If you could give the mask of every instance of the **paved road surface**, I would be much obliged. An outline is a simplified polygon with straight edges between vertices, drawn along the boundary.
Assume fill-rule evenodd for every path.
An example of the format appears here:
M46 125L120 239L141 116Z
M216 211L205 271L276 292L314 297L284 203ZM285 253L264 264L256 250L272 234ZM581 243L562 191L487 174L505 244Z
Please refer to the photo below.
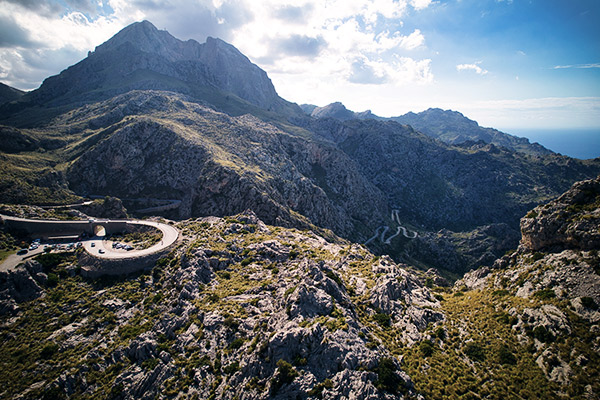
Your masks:
M87 240L83 241L84 249L89 253L99 258L110 259L117 259L141 257L157 252L171 245L177 240L179 233L177 229L169 225L155 222L136 220L134 221L128 221L128 224L152 226L160 230L163 236L160 242L146 249L140 250L132 250L128 251L123 249L112 249L112 241L104 240L104 237L98 236L93 237ZM100 248L104 250L104 254L99 253ZM94 247L91 246L94 242Z
M179 235L179 231L175 228L169 225L152 221L134 220L128 221L125 224L151 226L160 230L163 236L160 242L146 249L140 250L132 250L128 251L121 249L112 249L112 242L106 241L100 236L95 236L91 238L82 240L83 246L87 252L96 257L106 259L119 259L141 257L160 251L168 247L176 241ZM29 251L24 255L18 255L14 254L7 257L4 262L0 264L0 271L5 271L14 267L38 254L43 253L43 243L38 249ZM96 223L124 222L124 220L94 219ZM31 221L38 222L41 220L30 220L21 218L4 216L0 217L7 219L13 219L21 221ZM99 249L105 250L104 254L99 253ZM56 234L59 235L62 233L57 231ZM46 222L58 222L48 220ZM64 221L68 223L74 221ZM94 247L91 246L94 242Z
M0 265L0 271L6 271L15 267L22 262L32 258L37 255L43 253L43 244L35 250L29 250L27 254L22 255L12 254L7 257Z

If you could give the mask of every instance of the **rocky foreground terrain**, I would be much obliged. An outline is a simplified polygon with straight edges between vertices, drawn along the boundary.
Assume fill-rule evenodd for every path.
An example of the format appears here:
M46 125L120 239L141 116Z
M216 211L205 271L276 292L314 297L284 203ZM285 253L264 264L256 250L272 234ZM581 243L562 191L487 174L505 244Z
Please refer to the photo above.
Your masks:
M597 252L600 221L600 178L579 183L558 199L532 211L521 222L523 237L518 250L496 261L493 267L470 272L452 288L432 271L423 273L385 257L376 257L363 247L331 236L328 241L312 232L265 225L252 211L228 218L207 217L175 223L184 235L180 245L148 271L134 276L90 280L84 277L75 254L39 258L0 276L1 316L0 345L0 398L113 398L117 399L192 398L311 398L330 399L353 398L597 398L600 393L598 374L600 342L600 259Z

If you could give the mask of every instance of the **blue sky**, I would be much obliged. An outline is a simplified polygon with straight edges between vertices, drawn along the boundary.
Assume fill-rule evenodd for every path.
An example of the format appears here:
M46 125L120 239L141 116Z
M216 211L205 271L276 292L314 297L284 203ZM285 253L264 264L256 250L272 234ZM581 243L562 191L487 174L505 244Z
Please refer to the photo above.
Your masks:
M600 128L600 1L592 0L352 0L0 0L0 81L25 90L35 89L47 76L54 75L83 58L87 53L130 23L145 19L183 40L191 38L203 42L207 36L219 37L231 43L267 72L280 95L290 101L323 105L339 100L355 112L370 109L381 116L393 116L434 107L457 110L484 125L509 131L521 128Z

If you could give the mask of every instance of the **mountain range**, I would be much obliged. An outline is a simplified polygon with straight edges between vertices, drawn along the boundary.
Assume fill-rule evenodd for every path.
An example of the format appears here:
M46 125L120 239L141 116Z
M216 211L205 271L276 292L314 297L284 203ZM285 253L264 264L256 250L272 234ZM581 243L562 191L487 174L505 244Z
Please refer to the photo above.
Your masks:
M2 213L43 219L147 217L150 209L179 231L178 243L146 270L119 276L102 276L102 263L84 264L94 257L80 251L42 254L0 274L0 398L81 399L168 399L181 398L296 399L599 398L600 345L600 160L575 160L474 122L457 112L434 109L392 118L348 111L340 102L324 107L294 104L279 97L267 74L232 46L218 39L180 41L146 21L128 26L85 58L28 93L0 86L0 200ZM29 239L0 223L0 256L14 252ZM86 198L98 199L71 208Z
M374 251L429 266L456 271L465 271L481 262L488 263L518 243L518 221L529 209L560 194L574 182L600 174L600 160L583 161L557 155L534 143L483 127L456 112L436 110L385 119L366 113L353 113L338 102L323 108L296 105L279 97L267 74L232 46L219 39L208 38L206 43L179 40L145 21L128 26L75 65L48 79L38 88L0 106L2 150L1 201L7 203L52 204L76 201L78 196L108 195L126 199L178 199L181 205L164 216L181 219L210 215L231 215L251 208L266 223L331 231L350 240L368 243ZM466 233L485 236L484 247L463 246ZM400 234L402 228L415 232L416 237ZM449 252L457 257L455 262L447 263Z

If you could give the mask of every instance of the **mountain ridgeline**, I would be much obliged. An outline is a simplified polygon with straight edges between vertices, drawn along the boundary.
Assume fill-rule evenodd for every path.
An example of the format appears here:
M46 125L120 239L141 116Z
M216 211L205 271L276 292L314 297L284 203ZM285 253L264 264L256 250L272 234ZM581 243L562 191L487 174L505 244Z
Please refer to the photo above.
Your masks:
M480 127L477 122L469 119L459 112L455 111L432 108L419 113L410 112L400 116L388 118L380 117L374 114L369 110L362 112L354 112L347 109L341 102L335 102L323 107L319 107L305 104L301 106L305 113L316 118L332 118L344 121L354 119L390 120L409 125L415 129L431 137L452 145L458 145L468 142L482 142L504 147L516 151L533 155L548 155L553 153L538 143L530 143L528 139L515 136L490 128Z
M40 88L0 105L0 134L1 152L0 201L7 203L52 204L71 202L84 195L107 195L127 199L180 199L180 207L163 215L178 219L212 215L226 216L252 209L265 223L316 230L326 235L327 230L350 240L368 244L377 253L392 255L396 259L458 272L489 263L517 244L519 219L530 209L559 195L575 181L599 175L600 160L583 161L557 155L533 143L480 126L457 113L433 110L386 120L369 113L352 113L339 103L323 108L296 105L279 97L267 75L231 45L209 37L205 43L179 40L146 21L129 25L74 66L44 81ZM467 235L484 237L485 246L464 246Z

